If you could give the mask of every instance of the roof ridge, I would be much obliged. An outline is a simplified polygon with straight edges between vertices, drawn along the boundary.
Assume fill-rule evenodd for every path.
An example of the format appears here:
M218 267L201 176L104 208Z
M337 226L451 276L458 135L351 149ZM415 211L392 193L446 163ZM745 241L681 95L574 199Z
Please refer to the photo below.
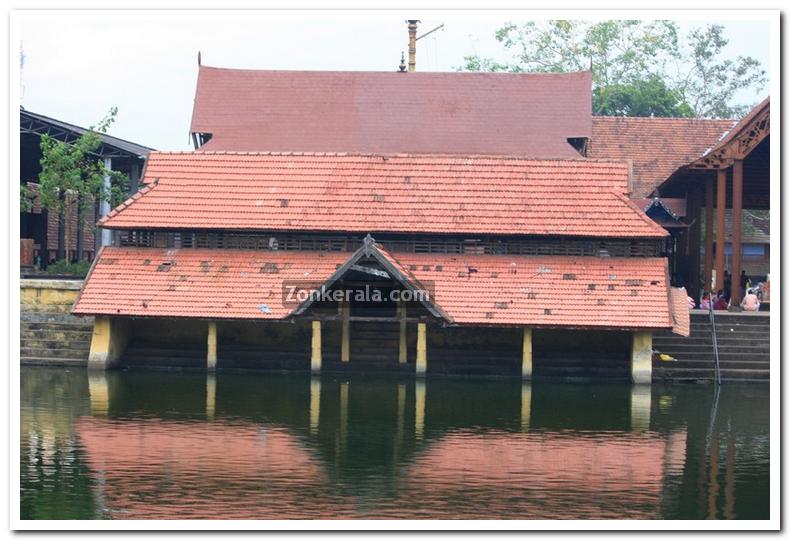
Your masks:
M202 63L199 70L213 70L231 72L258 73L283 73L294 74L298 73L321 74L396 74L401 77L405 72L394 70L325 70L289 69L236 68L232 67L210 66ZM577 71L553 72L498 72L476 71L432 71L410 72L406 76L413 77L417 76L446 75L473 76L499 76L534 77L569 76L590 73L590 70L581 70Z
M605 119L628 120L666 121L689 121L712 122L730 122L737 121L740 119L690 117L666 117L656 116L652 117L640 116L601 115L597 115L593 114L592 119Z

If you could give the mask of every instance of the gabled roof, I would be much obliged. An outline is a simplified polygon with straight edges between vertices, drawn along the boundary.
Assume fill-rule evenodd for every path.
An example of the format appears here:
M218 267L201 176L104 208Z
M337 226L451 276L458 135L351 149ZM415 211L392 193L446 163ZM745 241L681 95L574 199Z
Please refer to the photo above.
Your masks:
M592 135L587 154L590 158L628 161L632 162L632 197L643 198L650 197L659 186L680 167L702 156L705 151L713 146L737 123L733 120L703 119L593 116Z
M89 130L84 128L20 108L20 133L32 133L40 135L45 133L58 140L70 143ZM103 145L95 152L102 157L145 157L154 149L105 134L99 134Z
M623 195L627 188L626 164L586 160L568 161L538 161L507 157L429 155L274 154L252 153L158 153L151 153L145 173L146 188L100 220L100 226L115 229L147 228L300 231L431 233L462 233L637 238L662 237L667 234Z
M393 278L428 292L439 322L456 325L504 325L622 329L671 327L666 258L634 258L425 254L403 253L389 254L377 246L373 251L383 257ZM287 284L307 284L310 289L332 281L358 254L339 252L262 251L217 249L174 249L105 247L97 258L72 313L83 315L100 315L259 320L283 319L298 316L302 305L288 301L285 292Z
M508 154L537 158L579 158L578 152L566 141L570 138L589 138L591 133L591 72L545 74L481 73L430 73L239 70L200 66L191 125L191 133L211 133L211 139L201 148L221 151L314 152Z

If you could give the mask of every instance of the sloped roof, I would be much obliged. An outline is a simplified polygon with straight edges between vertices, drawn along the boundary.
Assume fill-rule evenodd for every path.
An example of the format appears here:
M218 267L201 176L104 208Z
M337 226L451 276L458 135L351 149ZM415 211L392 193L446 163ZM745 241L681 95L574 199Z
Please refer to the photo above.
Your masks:
M417 280L430 293L432 303L441 309L445 323L479 325L519 325L588 328L667 328L671 326L666 260L662 258L608 258L586 257L462 255L397 253L387 255L388 260ZM327 281L352 255L344 252L319 252L188 249L168 249L105 247L99 255L72 313L82 315L102 315L266 320L286 318L297 313L300 305L287 302L283 289L289 284L313 284L314 289Z
M24 109L20 107L20 129L21 133L49 134L56 139L66 142L74 141L89 130L82 127L75 125ZM102 145L95 153L101 156L109 157L118 155L136 157L145 157L154 149L105 134L100 134Z
M634 238L664 237L666 233L625 197L627 173L626 164L590 161L536 161L506 157L427 155L274 154L249 153L156 153L150 155L144 181L148 186L99 221L102 227L119 229L138 228L203 229L360 232L453 233L548 235Z
M537 158L579 158L577 151L567 142L567 138L589 138L591 133L591 72L547 74L478 73L430 73L241 70L201 66L199 70L190 132L212 134L204 150L287 152L346 152L508 154Z
M703 119L593 116L592 136L588 149L588 156L597 159L632 161L632 197L646 198L651 196L652 192L679 168L702 156L706 150L712 148L737 122L733 120Z

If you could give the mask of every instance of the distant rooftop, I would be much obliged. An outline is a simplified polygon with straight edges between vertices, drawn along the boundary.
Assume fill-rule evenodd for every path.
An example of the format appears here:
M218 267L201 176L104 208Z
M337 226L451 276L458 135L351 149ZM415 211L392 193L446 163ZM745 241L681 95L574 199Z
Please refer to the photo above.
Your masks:
M20 107L20 133L30 133L40 135L47 134L56 139L67 142L74 141L84 133L88 131L88 129L27 110ZM146 157L154 149L105 134L100 134L102 145L96 153L103 157Z
M583 140L591 137L591 73L488 73L285 71L242 70L200 66L191 125L191 133L211 135L201 149L227 151L421 153L507 155L547 159L581 157L569 140Z

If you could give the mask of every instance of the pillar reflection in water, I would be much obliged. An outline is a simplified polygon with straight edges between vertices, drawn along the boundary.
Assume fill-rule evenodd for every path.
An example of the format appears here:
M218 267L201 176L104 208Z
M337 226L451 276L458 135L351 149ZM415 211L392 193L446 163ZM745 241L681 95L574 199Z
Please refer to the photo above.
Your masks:
M422 380L416 380L415 385L415 436L416 440L422 440L424 428L425 420L426 394L426 383Z
M528 431L530 426L532 398L532 385L529 383L523 383L521 389L521 415L520 422L521 430L524 432Z
M340 384L340 415L339 426L341 449L346 450L348 443L348 418L349 396L349 382L347 381Z
M320 377L315 376L310 379L310 392L309 415L309 428L311 434L317 434L319 425L320 415L321 382Z
M213 374L208 374L206 380L206 414L207 420L214 420L216 407L216 376Z
M92 371L88 373L89 394L90 398L91 413L95 416L106 417L109 411L109 388L107 374L102 371Z
M630 404L630 413L631 429L634 431L646 431L650 429L651 411L651 385L634 385L631 387Z
M404 441L404 431L405 425L404 421L406 398L406 385L400 382L397 387L397 411L396 436L394 458L396 462L401 454Z

